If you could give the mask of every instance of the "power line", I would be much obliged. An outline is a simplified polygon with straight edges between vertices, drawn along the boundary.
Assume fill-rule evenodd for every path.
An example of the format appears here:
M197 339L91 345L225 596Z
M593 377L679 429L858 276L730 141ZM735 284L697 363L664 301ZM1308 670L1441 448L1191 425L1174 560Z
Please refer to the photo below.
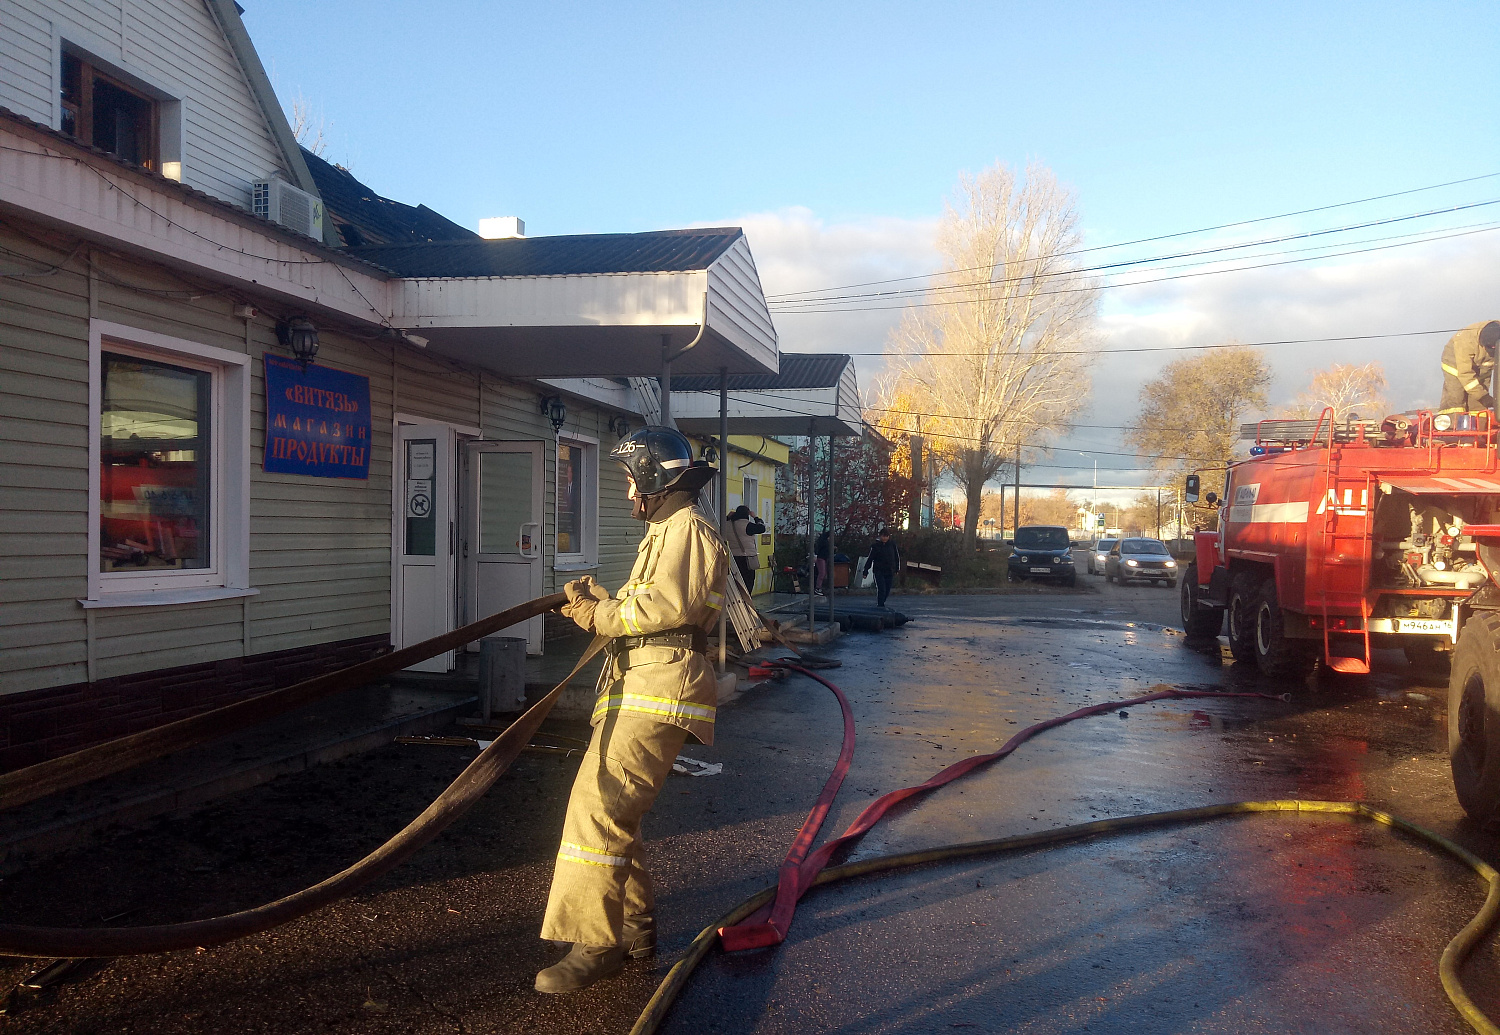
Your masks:
M1056 277L1078 277L1087 273L1114 270L1183 258L1250 249L1283 242L1342 233L1500 203L1500 198L1488 201L1382 220L1243 243L1095 266L1019 275L1000 279L846 295L828 295L769 303L778 312L791 312L821 304L845 301L880 300L927 297L943 293L980 290L1030 280L1034 281ZM1421 230L1408 233L1270 252L1253 257L1262 258L1347 247L1354 245L1409 239L1476 228L1491 229L1496 223L1479 223L1433 230ZM1155 267L1156 271L1209 266L1234 259L1213 259L1197 262ZM1009 265L1022 265L1042 261L1037 259L1020 258Z
M1366 198L1320 206L1269 216L1259 217L1190 230L1141 238L1109 245L1098 245L1055 254L1050 257L1061 257L1149 243L1255 224L1410 195L1483 180L1500 176L1500 171ZM789 298L793 296L919 280L955 273L973 272L996 268L994 264L963 269L850 284L818 289L808 289L777 294L772 298Z
M1156 352L1193 351L1233 348L1269 347L1283 345L1332 343L1455 333L1462 328L1450 328L1415 331L1300 339L1283 339L1241 343L1229 342L1175 346L1144 346L1113 349L1061 350L1046 355L1085 355L1096 356ZM848 352L844 355L877 357L892 356L992 356L993 352L920 351L914 350L884 350L886 351ZM804 353L787 352L782 355L803 355Z
M1309 256L1293 259L1155 278L1130 282L1075 288L1065 288L1035 292L1030 298L1061 294L1072 294L1080 292L1134 287L1232 272L1239 272L1387 250L1489 232L1496 227L1491 226L1486 229L1429 237L1424 240L1335 252L1319 256ZM848 307L821 309L812 308L777 310L782 315L809 313L817 314L880 311L893 311L910 308L926 308L946 305L971 304L978 299L952 300L881 306Z

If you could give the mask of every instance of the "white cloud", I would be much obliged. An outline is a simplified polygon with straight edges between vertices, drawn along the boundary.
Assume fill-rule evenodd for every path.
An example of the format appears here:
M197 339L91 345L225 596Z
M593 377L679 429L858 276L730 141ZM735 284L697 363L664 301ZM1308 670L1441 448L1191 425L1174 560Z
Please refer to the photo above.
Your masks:
M1500 232L1305 264L1211 275L1105 292L1101 320L1105 349L1334 337L1458 327L1500 314L1493 272L1500 267ZM941 268L933 243L937 221L878 217L830 225L804 207L741 217L767 295L921 275ZM1128 467L1141 461L1103 454L1128 452L1116 427L1132 423L1139 406L1139 390L1170 361L1194 353L1146 353L1101 356L1092 368L1093 393L1078 422L1111 427L1076 431L1038 462L1081 467L1074 472L1039 466L1022 474L1026 481L1086 485L1092 478L1092 462L1075 451L1094 449L1099 455L1101 483L1130 484L1151 482L1147 471L1106 473L1105 467ZM1436 404L1441 381L1438 359L1446 334L1431 336L1267 347L1265 354L1276 372L1272 406L1288 401L1306 386L1314 370L1339 362L1382 362L1390 383L1389 400L1396 410ZM883 349L900 311L776 315L783 350L790 351L863 352ZM860 384L868 389L884 363L876 357L859 361Z
M927 274L938 269L940 261L933 244L937 221L879 217L829 225L805 207L744 216L733 223L744 228L767 296ZM884 349L890 331L900 319L900 311L803 314L774 314L782 350L798 352L870 352ZM867 390L884 364L878 357L863 357L857 361L861 387Z

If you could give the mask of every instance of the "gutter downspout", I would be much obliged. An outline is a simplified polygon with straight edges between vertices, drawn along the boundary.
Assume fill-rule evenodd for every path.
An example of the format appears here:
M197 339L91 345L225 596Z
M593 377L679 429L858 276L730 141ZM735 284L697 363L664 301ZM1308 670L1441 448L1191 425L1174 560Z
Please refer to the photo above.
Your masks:
M662 334L662 350L661 371L659 379L660 399L660 422L664 426L676 429L676 425L671 415L671 363L698 345L705 335L708 317L708 293L705 288L703 299L702 315L696 335L690 342L674 353L670 351L671 343L671 334Z

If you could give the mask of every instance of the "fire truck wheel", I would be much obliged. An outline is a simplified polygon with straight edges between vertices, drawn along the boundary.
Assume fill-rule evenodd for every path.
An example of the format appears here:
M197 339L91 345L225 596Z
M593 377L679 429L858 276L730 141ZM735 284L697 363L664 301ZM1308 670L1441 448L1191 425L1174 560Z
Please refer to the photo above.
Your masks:
M1488 825L1500 816L1500 614L1479 610L1464 625L1452 657L1449 684L1449 743L1451 768L1456 794L1467 814L1480 825Z
M1223 624L1224 608L1207 608L1199 606L1199 588L1195 563L1189 566L1182 575L1180 597L1182 622L1184 631L1189 639L1213 639L1218 636Z
M1229 602L1227 612L1228 626L1227 633L1231 652L1236 661L1247 662L1255 659L1255 603L1258 589L1254 575L1250 572L1242 571L1234 576L1231 582Z
M1284 631L1284 616L1279 606L1274 577L1268 577L1262 582L1256 601L1254 616L1254 639L1256 663L1263 674L1275 677L1304 677L1311 668L1314 657L1306 642L1286 637Z

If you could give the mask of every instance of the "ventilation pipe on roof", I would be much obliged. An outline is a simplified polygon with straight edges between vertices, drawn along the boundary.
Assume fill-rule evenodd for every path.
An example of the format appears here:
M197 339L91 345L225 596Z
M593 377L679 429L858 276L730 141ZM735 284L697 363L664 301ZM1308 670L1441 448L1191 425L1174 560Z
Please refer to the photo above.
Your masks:
M489 240L510 239L522 239L526 237L524 220L516 216L480 218L479 223L479 237Z

